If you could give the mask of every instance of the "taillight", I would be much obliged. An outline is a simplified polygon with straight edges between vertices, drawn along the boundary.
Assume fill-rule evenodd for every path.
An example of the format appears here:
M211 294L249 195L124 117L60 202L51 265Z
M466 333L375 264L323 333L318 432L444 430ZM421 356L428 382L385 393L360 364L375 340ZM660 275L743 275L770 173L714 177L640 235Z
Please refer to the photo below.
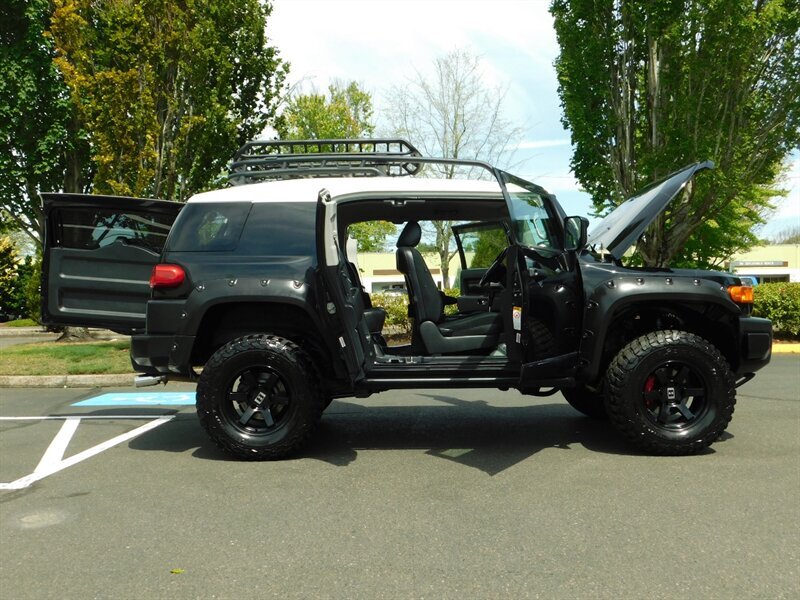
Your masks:
M728 289L729 295L734 302L740 304L752 304L754 300L753 289L751 286L730 286Z
M181 266L169 264L156 264L153 269L150 280L150 288L169 288L179 286L185 279L185 272Z

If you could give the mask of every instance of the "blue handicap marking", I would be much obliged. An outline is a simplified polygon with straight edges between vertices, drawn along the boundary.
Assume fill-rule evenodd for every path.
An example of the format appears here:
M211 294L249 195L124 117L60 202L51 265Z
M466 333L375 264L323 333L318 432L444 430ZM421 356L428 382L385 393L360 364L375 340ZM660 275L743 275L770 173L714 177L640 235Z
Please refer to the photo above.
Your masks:
M151 406L189 406L195 404L195 392L161 392L139 393L133 393L107 393L72 404L72 406L84 407L89 406L112 406L116 407Z

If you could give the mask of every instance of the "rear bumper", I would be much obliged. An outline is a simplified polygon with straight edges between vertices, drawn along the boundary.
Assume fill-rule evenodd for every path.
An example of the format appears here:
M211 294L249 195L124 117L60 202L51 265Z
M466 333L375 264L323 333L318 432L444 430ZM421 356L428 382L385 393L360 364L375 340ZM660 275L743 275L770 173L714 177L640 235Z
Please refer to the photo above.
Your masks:
M741 317L739 325L739 348L740 362L736 374L740 376L749 373L753 373L768 364L771 358L772 346L772 326L770 320L756 317Z
M159 335L140 335L131 337L131 348L130 353L132 365L136 372L151 375L170 375L191 376L191 354L195 338L191 336Z

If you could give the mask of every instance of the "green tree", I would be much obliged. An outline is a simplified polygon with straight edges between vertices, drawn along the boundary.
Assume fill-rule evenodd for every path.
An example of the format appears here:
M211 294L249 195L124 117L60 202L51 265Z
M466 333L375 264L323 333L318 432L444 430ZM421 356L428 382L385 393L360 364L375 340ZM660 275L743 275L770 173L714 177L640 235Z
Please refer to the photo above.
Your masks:
M50 19L52 7L48 0L6 0L0 6L0 194L3 209L0 213L0 224L5 229L19 229L38 244L42 227L40 191L61 190L76 192L84 191L90 175L88 168L88 146L77 122L68 89L53 62L55 51L52 39L44 35Z
M510 159L510 149L521 135L521 129L513 125L503 117L504 87L491 88L486 86L481 68L480 58L463 49L458 49L434 60L432 77L417 73L416 77L403 86L395 86L390 90L387 117L394 134L407 139L419 149L423 155L456 159L477 159L497 164ZM432 221L434 243L438 252L445 287L449 287L449 263L455 251L452 231L453 221ZM484 175L478 171L466 170L448 165L438 169L431 167L438 176L451 179L459 175Z
M259 0L188 0L178 3L168 0L142 0L135 2L80 0L56 0L49 33L55 41L57 52L56 63L67 84L79 118L88 133L95 173L93 180L93 192L182 199L211 185L238 147L264 129L273 118L287 70L276 49L268 45L265 28L272 6Z
M477 231L477 238L474 249L475 253L470 264L470 268L485 268L491 265L497 257L508 245L508 241L504 229L487 229Z
M759 241L753 231L771 209L770 198L783 193L775 187L786 157L800 142L800 11L795 0L668 0L647 3L631 0L553 0L551 7L561 51L556 63L565 127L570 128L575 149L571 163L577 178L592 197L597 212L606 212L642 186L692 161L712 159L718 168L697 178L655 223L636 246L641 261L648 265L713 264Z
M387 238L396 232L396 227L393 223L386 221L366 221L352 224L348 228L348 234L357 241L357 250L360 252L380 252L384 250Z
M374 131L372 99L371 94L361 88L355 80L346 84L336 81L329 86L327 95L314 91L310 93L296 95L289 100L287 105L276 121L275 127L282 140L368 138ZM350 225L348 232L351 237L356 240L359 252L375 252L383 250L386 239L396 231L395 225L386 221L369 221Z
M28 317L28 308L26 298L26 288L35 268L35 262L32 257L28 257L23 260L18 253L12 240L5 236L0 236L0 313L17 317Z
M335 82L329 86L327 95L313 91L307 94L300 94L290 98L286 107L276 122L275 127L281 139L289 140L308 139L333 139L369 137L374 131L372 99L371 94L361 88L357 82L353 81L345 85L341 82Z

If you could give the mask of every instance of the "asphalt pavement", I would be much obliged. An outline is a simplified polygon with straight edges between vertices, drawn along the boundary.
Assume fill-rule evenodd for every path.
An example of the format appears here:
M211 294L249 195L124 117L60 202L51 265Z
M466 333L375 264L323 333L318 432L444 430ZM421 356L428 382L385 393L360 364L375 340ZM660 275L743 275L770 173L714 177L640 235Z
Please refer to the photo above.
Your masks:
M206 440L191 406L147 404L150 392L166 391L191 400L192 385L171 383L166 389L0 389L0 482L18 482L19 489L0 490L0 589L4 598L672 598L798 598L800 586L800 356L780 356L742 389L730 430L706 454L690 457L651 457L637 454L603 423L579 416L557 395L546 399L485 390L432 390L390 392L363 399L336 400L326 412L317 435L299 457L278 462L249 463L230 460ZM143 394L126 406L73 406L111 391Z

